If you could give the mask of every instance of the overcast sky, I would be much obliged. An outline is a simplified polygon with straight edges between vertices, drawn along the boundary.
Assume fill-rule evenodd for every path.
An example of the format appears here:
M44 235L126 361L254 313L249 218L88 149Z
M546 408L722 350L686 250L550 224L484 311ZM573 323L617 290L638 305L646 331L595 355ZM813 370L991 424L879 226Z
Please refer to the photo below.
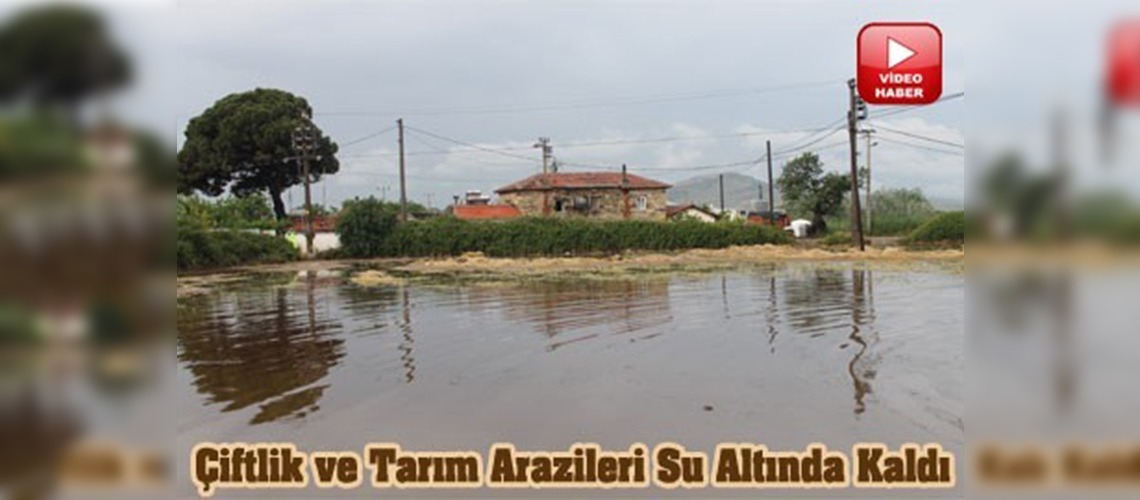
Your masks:
M968 97L874 120L881 126L873 161L875 186L920 187L932 197L962 200L966 174L980 172L994 154L1014 148L1039 165L1049 164L1051 117L1064 108L1073 126L1073 155L1083 182L1140 190L1140 112L1120 116L1120 162L1133 168L1102 168L1096 151L1107 29L1122 18L1140 16L1140 8L1125 0L1037 1L995 0L927 2L818 0L750 1L435 1L431 2L251 0L105 0L115 32L137 59L141 84L118 101L128 116L180 139L187 121L227 94L262 87L281 88L306 97L317 111L316 122L342 145L342 172L317 186L318 200L336 203L345 197L396 194L395 134L387 133L349 145L353 141L392 126L399 116L411 127L500 152L486 153L412 130L407 137L410 197L439 205L467 188L488 191L539 170L540 151L531 147L538 136L552 137L556 157L570 170L629 165L632 171L671 182L727 170L759 176L759 166L715 167L758 159L770 138L777 152L814 136L808 132L841 119L846 107L844 81L854 74L856 33L866 22L920 20L936 23L944 34L945 95L970 89ZM843 136L839 132L815 144L830 170L847 168ZM951 147L886 131L893 129L969 146L968 164ZM872 116L892 110L872 107Z
M402 116L410 127L490 149L513 148L499 153L483 152L412 130L407 136L409 197L441 206L466 189L490 190L540 170L540 151L531 147L539 135L552 138L555 155L569 172L628 164L632 171L669 182L729 170L759 176L759 166L713 167L759 158L769 138L777 151L811 135L807 131L833 124L845 114L846 80L854 74L856 33L863 24L877 20L921 20L934 22L945 32L945 93L964 90L963 49L957 13L944 2L587 2L440 1L432 2L291 1L179 1L173 39L178 54L175 111L179 139L187 121L227 94L262 87L282 88L307 98L316 111L315 122L342 145L382 130ZM874 149L875 183L880 186L923 188L930 196L960 200L963 195L963 157L898 144L939 145L895 135ZM388 133L341 148L341 172L315 188L316 200L332 203L355 196L397 196L396 134ZM963 99L883 119L882 125L962 144ZM828 170L846 169L845 134L837 133L817 143ZM665 138L681 139L655 142L630 142Z

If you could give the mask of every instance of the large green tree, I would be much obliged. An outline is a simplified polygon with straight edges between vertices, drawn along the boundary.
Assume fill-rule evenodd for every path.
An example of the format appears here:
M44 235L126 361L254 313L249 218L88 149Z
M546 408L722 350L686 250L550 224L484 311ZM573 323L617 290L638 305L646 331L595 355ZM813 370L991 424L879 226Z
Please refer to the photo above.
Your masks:
M210 196L218 196L227 190L238 197L264 191L270 196L277 219L285 219L288 213L281 194L288 188L303 182L301 161L294 147L294 136L299 127L309 127L313 145L310 155L310 180L315 183L324 175L336 173L340 165L335 156L339 146L306 119L313 112L305 99L281 90L260 89L226 96L189 122L185 134L185 141L178 155L178 192L185 194L198 191Z
M91 9L77 5L59 4L29 8L15 14L0 27L0 102L9 103L28 100L40 108L55 108L66 112L73 122L77 122L78 107L84 99L128 84L132 74L129 58L111 38L102 17Z
M820 234L827 231L825 217L835 215L841 211L845 197L852 187L850 176L831 172L824 174L823 165L817 154L807 152L793 159L785 165L777 183L783 196L785 207L793 214L810 215L812 222L812 234Z

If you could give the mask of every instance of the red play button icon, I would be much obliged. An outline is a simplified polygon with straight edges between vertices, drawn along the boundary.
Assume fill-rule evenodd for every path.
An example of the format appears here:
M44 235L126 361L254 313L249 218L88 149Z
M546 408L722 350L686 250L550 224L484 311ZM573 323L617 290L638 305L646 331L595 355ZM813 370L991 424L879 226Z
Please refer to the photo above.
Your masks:
M1109 44L1108 69L1108 90L1113 103L1119 105L1140 106L1140 19L1120 23L1114 28L1110 35Z
M883 105L899 104L904 105L928 104L937 100L942 94L942 35L937 27L929 23L872 23L863 27L859 33L857 42L858 90L860 96L868 103Z

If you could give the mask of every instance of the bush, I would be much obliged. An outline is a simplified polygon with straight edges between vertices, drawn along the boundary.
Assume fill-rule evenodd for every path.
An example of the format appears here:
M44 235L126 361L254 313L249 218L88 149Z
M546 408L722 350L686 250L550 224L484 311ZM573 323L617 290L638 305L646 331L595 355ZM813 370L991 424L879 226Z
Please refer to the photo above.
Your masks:
M694 248L722 248L735 245L750 245L788 242L788 236L777 228L736 223L708 223L693 221L672 222L529 217L505 221L472 221L443 217L397 225L380 247L380 251L366 256L400 256L419 257L452 256L468 252L481 252L492 257L513 257L611 254L629 250L667 251Z
M258 193L242 197L228 197L212 200L194 196L177 196L176 201L176 220L178 227L204 230L211 229L260 229L267 230L287 227L288 221L276 221L268 197Z
M346 202L337 223L335 230L340 240L342 255L349 257L368 257L382 254L385 242L392 233L396 225L396 213L392 204L385 203L374 198L370 198Z
M287 262L298 259L298 250L288 240L273 235L242 231L224 231L180 230L177 237L177 267L179 271L229 267L243 265Z
M913 232L907 239L907 243L911 245L950 244L960 245L964 243L965 237L965 213L960 211L939 214L925 223Z
M853 236L847 232L832 232L821 240L821 245L829 247L846 246L851 246L855 244Z

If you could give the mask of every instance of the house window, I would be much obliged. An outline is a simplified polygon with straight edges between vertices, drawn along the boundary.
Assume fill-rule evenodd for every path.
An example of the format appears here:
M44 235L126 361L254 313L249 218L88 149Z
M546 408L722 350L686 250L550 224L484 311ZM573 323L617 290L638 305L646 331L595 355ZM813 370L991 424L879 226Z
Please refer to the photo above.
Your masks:
M648 207L648 197L643 195L637 197L635 206L637 211L646 211Z

